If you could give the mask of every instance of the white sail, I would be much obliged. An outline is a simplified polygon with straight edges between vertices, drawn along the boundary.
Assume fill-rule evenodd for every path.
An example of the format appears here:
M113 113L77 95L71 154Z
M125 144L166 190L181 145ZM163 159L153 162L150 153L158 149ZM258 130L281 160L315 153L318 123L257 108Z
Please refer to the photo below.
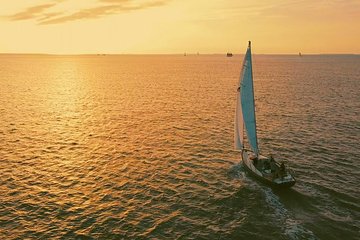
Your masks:
M242 112L242 116L245 127L246 132L248 141L253 152L257 154L259 153L257 141L256 123L255 114L254 92L253 83L252 65L251 54L251 45L249 41L249 45L245 56L241 73L240 78L240 100L237 102L240 102Z
M235 150L240 150L243 148L244 130L243 126L244 126L242 113L241 104L240 91L237 92L236 106L235 115L234 134L234 144Z

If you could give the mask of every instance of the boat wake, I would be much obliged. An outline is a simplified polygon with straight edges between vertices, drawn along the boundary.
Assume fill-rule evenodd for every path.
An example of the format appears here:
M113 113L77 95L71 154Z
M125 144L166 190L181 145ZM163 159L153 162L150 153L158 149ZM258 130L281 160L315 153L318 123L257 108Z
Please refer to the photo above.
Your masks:
M230 176L232 178L243 179L241 180L245 179L246 175L245 177L245 171L243 167L242 163L238 163L234 165L228 170L229 177Z
M280 220L282 227L283 225L285 235L290 239L317 239L313 232L305 228L300 220L297 220L292 217L291 214L285 207L281 202L278 196L274 194L272 190L269 188L265 188L264 186L263 191L265 195L265 199L269 206L274 210L275 217L279 222Z

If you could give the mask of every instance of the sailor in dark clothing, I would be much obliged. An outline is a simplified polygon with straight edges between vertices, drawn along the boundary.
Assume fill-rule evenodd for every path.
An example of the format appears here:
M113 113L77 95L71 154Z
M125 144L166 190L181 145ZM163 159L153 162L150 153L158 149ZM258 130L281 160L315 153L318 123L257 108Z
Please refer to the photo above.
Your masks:
M275 173L277 169L276 163L275 162L273 158L272 157L271 155L270 160L270 166L271 172Z
M284 162L282 162L280 166L280 169L279 174L281 178L282 176L282 178L286 175L285 166Z
M258 158L257 157L253 159L253 164L256 168L258 163Z
M264 162L264 168L265 170L269 170L270 168L270 164L267 160L265 161Z

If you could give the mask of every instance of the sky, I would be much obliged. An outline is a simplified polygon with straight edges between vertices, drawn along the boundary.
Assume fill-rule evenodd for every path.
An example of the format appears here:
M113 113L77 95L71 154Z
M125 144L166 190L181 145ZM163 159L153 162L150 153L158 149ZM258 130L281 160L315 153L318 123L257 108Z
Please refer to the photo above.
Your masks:
M339 53L360 54L360 0L219 0L33 0L29 1L19 0L0 0L0 53L35 53L68 54L104 53L113 54L129 54L206 53L244 53L248 39L252 41L253 52L260 54L295 54L299 52L312 54L325 53Z

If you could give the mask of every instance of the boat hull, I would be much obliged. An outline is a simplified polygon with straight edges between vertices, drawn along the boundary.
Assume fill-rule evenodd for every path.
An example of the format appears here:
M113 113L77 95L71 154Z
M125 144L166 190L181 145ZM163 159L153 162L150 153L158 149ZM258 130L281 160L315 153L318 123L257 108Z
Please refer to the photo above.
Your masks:
M296 181L294 177L292 175L288 174L288 178L286 179L276 178L278 179L271 179L267 178L257 169L255 167L252 163L252 160L250 159L250 155L254 153L247 150L243 150L241 155L242 159L243 165L246 171L250 173L251 177L252 176L263 183L274 188L289 188L295 185ZM264 158L266 157L261 156Z

